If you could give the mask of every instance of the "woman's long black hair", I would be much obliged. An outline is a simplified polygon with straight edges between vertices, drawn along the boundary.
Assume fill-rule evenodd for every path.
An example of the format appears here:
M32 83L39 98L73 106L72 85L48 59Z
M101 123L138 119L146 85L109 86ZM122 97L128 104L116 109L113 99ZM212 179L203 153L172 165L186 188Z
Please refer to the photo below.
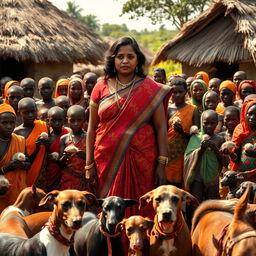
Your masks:
M109 49L106 56L105 61L105 65L104 69L105 73L105 79L111 78L116 76L115 61L115 57L120 47L128 45L131 45L134 51L137 56L138 63L135 71L136 75L140 76L141 77L145 77L143 67L145 63L146 59L144 55L141 51L137 42L134 38L130 37L122 37L113 43L113 44Z

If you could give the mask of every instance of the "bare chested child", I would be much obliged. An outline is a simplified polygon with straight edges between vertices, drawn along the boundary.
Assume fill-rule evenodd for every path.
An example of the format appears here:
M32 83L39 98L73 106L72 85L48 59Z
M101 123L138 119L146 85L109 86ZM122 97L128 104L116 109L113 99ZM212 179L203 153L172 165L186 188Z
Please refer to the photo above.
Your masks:
M51 131L49 135L49 139L50 145L48 149L48 158L46 170L46 183L47 191L51 191L55 189L59 189L61 174L61 168L58 161L59 157L60 149L60 137L70 132L67 129L63 127L64 122L65 114L63 109L57 106L51 108L48 112L48 124L51 129Z
M48 114L49 109L45 107L42 107L38 109L37 115L37 119L42 121L47 122Z
M56 106L57 106L63 109L64 111L65 118L64 121L64 125L65 127L69 127L68 123L67 122L67 113L68 109L70 106L70 102L68 97L66 96L60 96L55 99Z
M6 103L10 104L14 109L16 114L16 127L20 125L23 122L19 112L18 111L18 105L19 101L23 98L23 89L19 86L14 85L8 89L6 99Z
M20 84L21 88L23 88L24 93L24 97L29 97L35 100L35 101L39 101L39 99L35 97L34 98L35 88L35 80L31 78L25 78L23 79L22 79Z
M35 101L31 98L27 97L20 100L18 104L18 109L20 114L23 119L23 123L14 130L14 134L15 133L22 136L26 139L26 150L28 155L32 155L33 157L32 165L28 172L27 179L27 186L32 186L35 182L38 187L45 188L45 184L43 184L45 177L44 169L45 165L45 153L46 151L45 146L47 146L48 140L48 131L46 123L42 121L36 119L37 113L37 109Z
M61 137L60 142L60 154L61 160L64 166L62 170L62 174L60 188L61 190L68 189L75 189L84 190L88 189L84 174L85 158L86 133L83 129L85 121L85 115L84 108L78 105L72 105L68 110L67 114L68 118L68 122L72 132Z
M43 99L36 102L37 106L38 109L42 107L45 107L49 109L54 106L55 106L55 102L53 98L54 82L51 78L46 77L39 79L38 86L39 92L42 98Z
M201 128L199 134L191 136L188 146L185 152L184 172L184 181L185 189L190 189L191 194L193 194L198 200L200 202L207 199L215 199L219 198L219 173L222 168L222 157L219 149L224 141L223 137L217 134L214 134L214 131L218 123L218 116L216 112L212 110L207 110L203 112L202 117Z

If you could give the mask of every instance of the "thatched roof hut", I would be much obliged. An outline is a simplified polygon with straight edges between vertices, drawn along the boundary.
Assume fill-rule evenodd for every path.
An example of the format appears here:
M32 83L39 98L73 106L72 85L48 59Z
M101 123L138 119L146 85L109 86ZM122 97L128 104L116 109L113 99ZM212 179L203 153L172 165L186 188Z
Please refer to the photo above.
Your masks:
M184 25L178 35L173 39L162 45L153 60L153 64L170 59L182 63L183 72L191 75L200 70L213 71L212 76L218 76L223 79L229 78L236 70L245 70L251 78L256 78L255 61L256 63L256 1L248 0L215 0L207 10L194 19Z
M99 64L103 57L105 45L99 37L85 26L56 7L46 0L0 0L0 76L7 75L11 75L13 78L20 79L25 76L31 76L36 79L46 75L56 79L58 75L68 74L72 74L72 67L74 62ZM11 68L16 70L9 70Z

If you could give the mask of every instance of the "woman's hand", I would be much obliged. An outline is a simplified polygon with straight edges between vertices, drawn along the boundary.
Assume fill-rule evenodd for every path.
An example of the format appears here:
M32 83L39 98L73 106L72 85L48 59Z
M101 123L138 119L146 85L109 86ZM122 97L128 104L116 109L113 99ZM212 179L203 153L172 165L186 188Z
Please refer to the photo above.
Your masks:
M165 165L164 165L160 163L158 163L155 173L155 184L156 186L165 185L167 184L167 181L165 169Z
M177 122L176 122L174 123L173 124L173 129L178 133L183 134L184 132L183 128L181 124Z
M87 179L89 183L92 184L96 184L96 179L97 175L95 174L97 174L95 166L94 166L88 170L85 170L85 175L86 181Z

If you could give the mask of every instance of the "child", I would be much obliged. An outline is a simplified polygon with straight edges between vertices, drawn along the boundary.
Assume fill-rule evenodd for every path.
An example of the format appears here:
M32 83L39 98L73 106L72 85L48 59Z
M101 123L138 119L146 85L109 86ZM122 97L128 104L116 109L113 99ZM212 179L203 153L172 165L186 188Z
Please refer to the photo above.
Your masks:
M0 80L0 84L1 94L1 98L3 98L4 90L5 86L7 83L8 82L14 79L10 78L12 77L4 76L6 77L2 77Z
M155 70L154 68L153 80L157 82L162 84L166 84L166 74L165 69L161 68L156 68Z
M211 80L210 78L208 90L215 91L218 95L220 94L219 89L220 83L221 85L221 80L218 78L212 78Z
M14 80L10 80L12 81L7 82L4 88L3 96L3 100L5 104L6 103L6 99L7 93L9 88L16 85L16 86L20 86L20 82Z
M215 111L217 106L219 102L219 98L218 94L214 91L212 91L210 90L205 93L203 97L203 110L207 110L210 109ZM223 123L223 115L219 114L218 115L218 124L214 132L216 134L222 131Z
M191 97L191 93L190 89L191 85L194 80L194 77L188 77L186 80L187 88L187 92L188 98L187 96L186 100L189 101Z
M27 161L23 162L15 160L11 160L14 154L20 152L25 154L25 139L21 136L19 136L13 133L14 127L15 129L16 115L14 109L10 105L6 104L1 104L0 107L0 174L5 176L9 181L11 185L5 195L1 195L0 208L0 212L5 208L10 205L14 203L22 189L28 186L26 184L26 178L28 172L24 171L30 167L30 165Z
M42 98L43 99L36 102L37 106L38 109L42 107L45 107L49 109L55 105L54 99L52 97L54 85L53 79L46 77L39 79L38 86L39 92Z
M60 148L60 137L66 134L70 132L69 131L63 127L65 114L63 109L59 107L56 106L51 108L48 112L48 123L50 128L52 129L49 135L49 142L50 144L48 152L49 154L46 170L46 183L47 191L51 191L57 189L59 189L61 173L61 169L58 163L58 158L54 159L53 153L55 152L59 154Z
M84 98L85 86L83 80L82 80L79 78L72 78L74 79L70 80L68 88L68 97L70 101L70 105L79 105L83 107L85 107L85 102Z
M23 89L19 86L15 86L17 85L10 87L8 90L6 98L6 103L10 104L14 109L16 114L16 127L20 125L22 122L22 118L19 113L18 110L18 103L23 97Z
M42 121L47 122L48 113L49 109L45 107L40 107L42 108L39 108L37 115L37 119Z
M240 108L241 108L245 98L250 95L256 93L256 83L252 80L243 80L239 85L237 92L238 96L238 100L234 102L234 106L235 105Z
M65 78L61 79L60 79L57 81L55 91L54 98L56 98L62 95L65 96L67 96L68 90L69 79L63 79Z
M216 112L212 110L207 110L203 112L201 119L201 129L199 134L191 136L189 143L185 152L184 171L184 185L186 190L190 190L191 194L195 196L198 200L200 202L207 199L215 199L219 198L219 172L222 167L222 158L219 149L224 141L223 137L213 133L218 123L218 116Z
M84 80L84 81L86 89L87 94L90 96L94 87L97 82L98 77L95 73L91 72L90 72L86 74L85 73Z
M68 127L67 118L67 113L68 109L70 106L70 102L68 97L66 96L59 96L59 97L55 99L56 106L57 106L63 109L64 111L64 117L65 115L64 122L64 126L67 127Z
M35 87L35 83L34 79L30 78L25 78L21 81L20 85L22 89L23 87L24 97L29 97L35 100L35 101L39 101L39 99L35 97L34 98Z
M233 76L233 81L235 84L237 88L238 88L240 84L242 81L247 79L247 75L246 72L242 71L237 71Z
M44 189L45 183L44 185L45 176L44 169L45 147L47 144L49 138L41 137L39 136L43 133L48 134L48 130L45 122L36 119L37 114L37 110L35 101L31 98L27 97L20 100L18 104L18 109L23 120L23 123L14 130L14 133L23 136L26 140L26 151L28 154L33 156L31 162L33 162L30 168L27 173L27 186L31 186L35 183L39 187Z
M61 160L65 166L62 170L62 175L60 185L60 190L71 189L87 190L88 188L86 182L84 173L85 159L86 132L83 129L85 121L85 115L84 108L78 105L74 105L69 108L67 114L68 118L68 122L72 132L61 137L60 142L60 154ZM77 152L73 152L67 151L67 147L71 145L77 147Z

